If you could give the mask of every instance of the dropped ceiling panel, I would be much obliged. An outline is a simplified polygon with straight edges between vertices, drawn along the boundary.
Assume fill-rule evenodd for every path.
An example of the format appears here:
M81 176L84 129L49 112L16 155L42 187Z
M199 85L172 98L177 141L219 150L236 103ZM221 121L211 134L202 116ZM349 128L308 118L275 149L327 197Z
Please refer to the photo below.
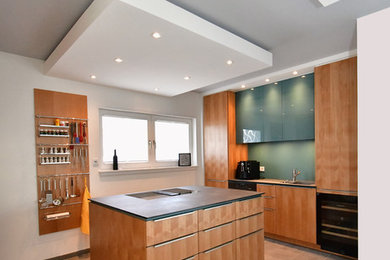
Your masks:
M164 0L95 0L69 32L45 63L45 71L48 75L67 79L169 96L177 95L272 66L272 57L271 53L196 16ZM155 32L159 32L162 38L156 39L151 36ZM113 60L118 57L124 61L118 64ZM227 65L226 60L233 60L233 65ZM184 76L190 76L190 80L184 80ZM96 75L96 79L91 79L90 75Z

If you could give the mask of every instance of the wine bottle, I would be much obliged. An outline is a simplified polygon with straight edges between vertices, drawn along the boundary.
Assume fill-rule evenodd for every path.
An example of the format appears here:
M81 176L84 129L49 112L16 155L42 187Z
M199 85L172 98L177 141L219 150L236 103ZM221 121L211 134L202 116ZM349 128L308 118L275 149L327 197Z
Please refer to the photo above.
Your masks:
M118 170L118 159L116 153L116 149L114 149L113 164L113 170Z

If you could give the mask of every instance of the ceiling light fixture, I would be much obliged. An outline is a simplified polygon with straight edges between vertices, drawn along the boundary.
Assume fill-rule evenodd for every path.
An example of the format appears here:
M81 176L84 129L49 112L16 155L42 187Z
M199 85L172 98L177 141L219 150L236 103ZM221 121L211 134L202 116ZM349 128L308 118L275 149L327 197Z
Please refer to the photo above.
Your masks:
M246 85L241 85L242 90L243 89L246 88Z
M227 65L232 65L233 63L233 61L232 60L228 60L226 61Z
M184 80L188 80L192 77L189 76L186 76L185 75Z
M158 88L154 88L154 91L158 91L159 89Z
M296 71L295 71L291 74L296 75L299 73Z
M268 78L264 80L267 82L269 82L271 80Z
M156 39L157 39L161 38L161 34L157 32L153 32L155 33L152 33L152 37Z
M96 79L96 75L90 75L91 80L92 79Z
M321 4L322 5L325 7L326 7L339 1L340 0L318 0Z
M113 60L117 63L120 63L124 61L120 58L118 57Z

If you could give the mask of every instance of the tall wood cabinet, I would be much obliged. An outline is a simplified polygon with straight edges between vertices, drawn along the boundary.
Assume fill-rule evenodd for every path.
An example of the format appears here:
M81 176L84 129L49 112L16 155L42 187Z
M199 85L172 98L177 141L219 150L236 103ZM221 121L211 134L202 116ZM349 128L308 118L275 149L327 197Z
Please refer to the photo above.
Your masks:
M235 171L237 166L237 162L243 160L247 160L248 156L247 145L236 145L235 100L235 93L227 91L203 97L204 98L204 117L203 121L204 139L204 154L205 176L205 185L215 187L228 188L228 179L232 179L235 178Z
M357 57L352 58L329 64L315 68L315 154L315 171L317 188L319 192L330 193L336 193L348 195L357 195Z

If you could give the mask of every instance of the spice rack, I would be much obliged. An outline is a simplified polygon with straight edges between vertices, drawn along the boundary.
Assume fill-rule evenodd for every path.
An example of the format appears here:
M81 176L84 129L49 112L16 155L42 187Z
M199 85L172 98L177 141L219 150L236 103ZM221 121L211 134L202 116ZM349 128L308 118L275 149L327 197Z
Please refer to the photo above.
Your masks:
M37 189L39 220L39 234L41 235L79 227L80 223L82 200L85 184L89 187L89 167L87 97L82 95L34 89L36 145Z

